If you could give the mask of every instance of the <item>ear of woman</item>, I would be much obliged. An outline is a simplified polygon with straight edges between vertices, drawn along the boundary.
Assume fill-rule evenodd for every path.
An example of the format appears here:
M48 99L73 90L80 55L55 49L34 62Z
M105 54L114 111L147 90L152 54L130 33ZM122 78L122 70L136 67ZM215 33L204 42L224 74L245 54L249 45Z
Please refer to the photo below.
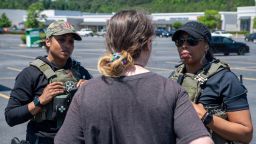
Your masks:
M51 38L46 38L45 42L47 47L50 47L51 46L50 39Z

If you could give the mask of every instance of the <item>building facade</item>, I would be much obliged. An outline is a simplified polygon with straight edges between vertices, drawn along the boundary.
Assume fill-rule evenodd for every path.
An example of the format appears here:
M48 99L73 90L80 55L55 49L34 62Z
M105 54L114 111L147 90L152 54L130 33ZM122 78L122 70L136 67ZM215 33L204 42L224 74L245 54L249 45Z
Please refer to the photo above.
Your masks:
M237 20L238 30L241 31L247 31L252 32L254 31L253 27L254 19L256 16L256 6L250 6L248 7L238 7L237 10Z
M115 14L113 13L106 14L102 13L84 13L71 11L51 10L46 10L40 13L46 17L45 21L46 25L55 20L61 20L68 21L74 24L77 29L86 28L92 29L92 30L96 31L100 31L100 30L105 28L108 20ZM204 16L204 12L195 12L191 13L153 13L151 14L153 21L154 24L159 28L163 28L169 30L173 29L172 24L176 22L185 23L189 21L197 21L198 17L203 16ZM236 12L220 12L222 24L221 30L231 31L237 31L237 16Z
M61 20L67 21L72 23L75 27L78 30L82 28L89 28L95 31L100 31L101 29L105 29L107 22L115 13L85 13L78 11L74 11L52 10L45 10L40 13L40 21L45 22L46 26L50 24L52 21ZM220 12L222 24L221 25L221 30L230 31L246 31L253 32L253 20L256 16L256 6L249 6L247 7L238 7L236 12L226 12L222 11ZM185 23L189 21L196 21L199 17L204 15L204 12L193 12L189 13L153 13L151 14L154 24L159 28L164 28L168 30L172 29L172 23L178 22ZM24 10L20 10L0 9L0 15L4 12L11 21L13 25L20 26L26 19L27 12Z

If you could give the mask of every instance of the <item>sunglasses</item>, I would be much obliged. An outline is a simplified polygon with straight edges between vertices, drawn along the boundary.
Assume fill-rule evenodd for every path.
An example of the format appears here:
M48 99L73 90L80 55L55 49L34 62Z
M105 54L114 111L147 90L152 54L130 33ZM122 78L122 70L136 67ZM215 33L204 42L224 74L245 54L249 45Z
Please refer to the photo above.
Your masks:
M198 45L199 42L203 40L204 39L196 39L192 37L188 37L187 39L181 38L175 41L176 46L178 47L182 47L182 46L186 41L187 43L187 44L191 46L195 46Z

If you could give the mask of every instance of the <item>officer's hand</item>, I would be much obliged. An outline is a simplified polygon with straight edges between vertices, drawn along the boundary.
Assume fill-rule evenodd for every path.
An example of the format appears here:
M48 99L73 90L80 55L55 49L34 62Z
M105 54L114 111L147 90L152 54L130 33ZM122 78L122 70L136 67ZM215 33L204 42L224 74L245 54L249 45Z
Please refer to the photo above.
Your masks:
M80 79L76 86L77 86L77 88L82 85L87 83L88 80L82 79Z
M202 119L203 115L207 112L204 107L201 103L198 104L192 103L194 107L194 108L196 111L200 119Z
M65 89L62 82L55 82L48 84L45 88L42 94L39 98L41 104L44 105L48 103L57 95L64 93Z

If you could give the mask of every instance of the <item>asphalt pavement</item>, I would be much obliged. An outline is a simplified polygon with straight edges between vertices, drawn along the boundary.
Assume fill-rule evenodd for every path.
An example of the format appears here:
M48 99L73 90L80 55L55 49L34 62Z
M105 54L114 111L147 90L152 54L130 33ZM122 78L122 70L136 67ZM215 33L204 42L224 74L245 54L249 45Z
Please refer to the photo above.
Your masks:
M26 123L11 127L6 124L4 116L4 110L7 104L10 93L15 81L15 78L20 71L28 65L36 57L42 55L46 55L46 50L42 48L27 48L21 45L20 35L0 35L0 141L1 144L9 144L12 137L18 137L25 140L26 128ZM230 64L232 71L238 76L243 74L243 82L248 90L248 99L252 116L253 124L256 125L256 101L255 97L256 91L256 44L246 42L250 47L250 53L243 56L239 56L235 54L232 54L228 56L223 56L223 54L214 55L218 58ZM179 58L177 54L177 50L173 42L171 42L171 38L155 38L153 45L152 55L147 66L148 69L161 75L167 78L174 68L175 65L179 62ZM99 75L97 68L97 63L99 56L103 55L105 51L105 46L104 37L83 37L83 40L79 42L75 42L75 49L72 57L81 62L82 65L95 77ZM254 134L254 137L251 143L256 144L256 134ZM235 38L239 41L245 41L241 38Z

